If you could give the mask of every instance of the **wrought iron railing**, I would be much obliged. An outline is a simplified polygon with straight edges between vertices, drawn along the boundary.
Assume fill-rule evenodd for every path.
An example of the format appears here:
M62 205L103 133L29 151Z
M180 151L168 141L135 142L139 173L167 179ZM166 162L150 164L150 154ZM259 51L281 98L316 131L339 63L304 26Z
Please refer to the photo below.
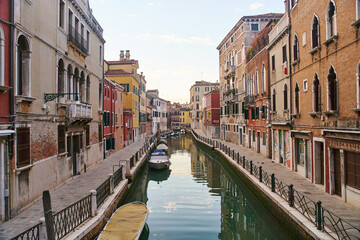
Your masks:
M316 224L316 202L302 194L303 193L296 191L298 190L293 190L294 192L294 207L304 216L315 224Z
M41 239L39 237L40 233L39 232L41 223L38 223L38 224L23 232L12 238L11 240L37 240Z
M113 174L114 180L114 187L115 187L119 184L122 179L122 170L123 166L120 166L118 170Z
M110 178L109 178L103 182L96 190L96 197L97 207L99 207L110 193Z
M72 42L75 46L85 54L89 53L88 52L88 46L87 42L82 36L79 32L77 32L75 28L70 24L69 23L68 36L68 41Z
M54 227L55 231L56 239L60 239L62 238L72 231L78 226L91 217L91 195L89 195L84 198L69 206L57 213L53 215L54 221Z
M282 181L277 178L273 178L275 179L275 192L278 194L284 199L288 201L289 201L289 185L288 185Z

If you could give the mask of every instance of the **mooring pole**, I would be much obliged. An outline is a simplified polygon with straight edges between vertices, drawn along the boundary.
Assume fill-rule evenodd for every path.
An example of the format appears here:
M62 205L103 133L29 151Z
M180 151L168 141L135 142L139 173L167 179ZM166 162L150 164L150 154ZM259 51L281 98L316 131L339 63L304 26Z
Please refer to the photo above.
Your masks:
M51 204L51 200L49 191L47 190L45 191L43 191L43 205L45 221L46 226L47 238L49 240L55 240L55 235L53 219Z

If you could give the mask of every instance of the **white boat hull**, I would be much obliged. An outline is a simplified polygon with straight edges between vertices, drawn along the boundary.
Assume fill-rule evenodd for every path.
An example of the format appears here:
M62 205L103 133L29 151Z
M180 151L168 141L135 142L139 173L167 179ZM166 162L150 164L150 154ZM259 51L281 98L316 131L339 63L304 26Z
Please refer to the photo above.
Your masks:
M168 160L167 156L152 156L149 161L149 167L155 169L163 169L168 168L171 164L172 163Z

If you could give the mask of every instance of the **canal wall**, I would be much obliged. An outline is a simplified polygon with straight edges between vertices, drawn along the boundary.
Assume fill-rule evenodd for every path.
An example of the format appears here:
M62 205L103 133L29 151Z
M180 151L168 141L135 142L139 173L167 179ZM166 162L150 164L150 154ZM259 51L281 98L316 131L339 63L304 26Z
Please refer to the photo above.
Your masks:
M311 221L306 218L297 210L289 206L289 203L262 183L253 175L252 175L235 160L229 156L223 151L206 142L202 141L196 137L192 131L187 130L198 143L206 147L210 150L216 152L227 160L224 162L232 171L244 184L248 189L260 202L275 218L286 230L292 237L294 239L332 239L329 235L321 231L317 230L316 226Z
M136 153L129 159L119 160L119 162L123 168L122 179L118 185L110 192L112 192L96 210L95 215L87 221L74 230L73 232L68 234L64 239L75 240L85 239L86 240L94 239L100 232L107 222L107 218L108 220L117 208L118 203L122 201L126 198L128 192L134 180L141 171L142 168L144 167L149 155L156 144L156 141L145 148L141 149Z

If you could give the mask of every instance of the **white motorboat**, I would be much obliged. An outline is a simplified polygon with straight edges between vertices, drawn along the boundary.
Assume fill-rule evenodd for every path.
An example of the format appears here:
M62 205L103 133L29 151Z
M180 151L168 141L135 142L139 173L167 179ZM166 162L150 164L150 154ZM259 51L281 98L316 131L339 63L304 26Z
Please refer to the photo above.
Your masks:
M163 169L168 168L171 164L166 153L164 151L160 149L156 149L152 154L149 161L149 167L155 169Z
M159 144L157 147L157 149L164 150L162 151L167 151L168 149L168 148L165 144L161 143L163 144Z
M150 160L148 161L149 163L149 167L155 169L165 169L170 167L171 163L166 155L165 156L161 156L157 155L158 156L151 156Z
M185 134L186 133L185 129L181 129L180 132L180 134Z

